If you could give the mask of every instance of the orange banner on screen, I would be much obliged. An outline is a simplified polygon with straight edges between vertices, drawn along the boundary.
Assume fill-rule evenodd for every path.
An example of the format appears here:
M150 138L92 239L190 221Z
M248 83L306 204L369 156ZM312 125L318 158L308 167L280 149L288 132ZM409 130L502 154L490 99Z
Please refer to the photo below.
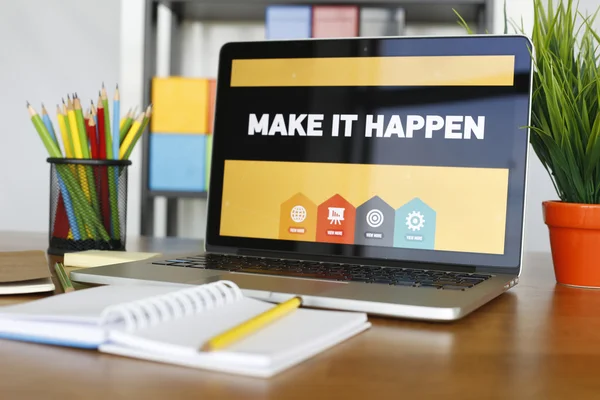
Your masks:
M225 160L220 234L224 236L347 244L356 244L499 254L503 254L504 248L508 185L508 169L490 168L437 167L389 165L251 161L236 160Z
M435 56L391 57L315 58L271 59L240 59L232 61L231 87L329 86L512 86L514 81L514 55L497 55L495 56Z

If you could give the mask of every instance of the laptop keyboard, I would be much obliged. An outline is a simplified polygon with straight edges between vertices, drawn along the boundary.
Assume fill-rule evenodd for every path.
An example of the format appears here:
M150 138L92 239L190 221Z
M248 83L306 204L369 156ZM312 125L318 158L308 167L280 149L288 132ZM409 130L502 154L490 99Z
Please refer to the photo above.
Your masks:
M449 290L466 290L490 278L492 275L400 268L317 262L227 255L209 254L154 262L152 264L181 267L198 268L258 274L287 276L340 281L349 281L400 286L407 286Z

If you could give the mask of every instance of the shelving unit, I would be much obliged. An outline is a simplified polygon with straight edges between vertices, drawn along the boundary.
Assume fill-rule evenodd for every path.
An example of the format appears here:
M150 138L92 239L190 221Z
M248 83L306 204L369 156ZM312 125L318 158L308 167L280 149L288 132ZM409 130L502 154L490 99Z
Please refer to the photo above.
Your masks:
M206 21L257 22L264 21L266 7L273 4L354 5L365 7L400 7L404 9L406 24L425 23L456 23L457 17L453 10L457 11L466 21L480 33L493 31L493 0L363 0L359 1L331 0L324 1L320 0L279 0L275 1L255 0L175 0L171 1L147 0L144 18L144 65L143 80L144 104L151 103L151 81L157 72L157 47L160 35L167 34L169 44L169 65L170 75L174 76L181 73L181 28L183 21ZM159 197L167 198L166 236L177 236L178 198L193 198L202 199L207 197L206 192L175 192L153 191L149 189L149 135L143 135L142 145L143 157L142 162L141 215L140 234L154 237L155 199ZM170 32L158 32L158 11L159 5L167 6L171 13Z

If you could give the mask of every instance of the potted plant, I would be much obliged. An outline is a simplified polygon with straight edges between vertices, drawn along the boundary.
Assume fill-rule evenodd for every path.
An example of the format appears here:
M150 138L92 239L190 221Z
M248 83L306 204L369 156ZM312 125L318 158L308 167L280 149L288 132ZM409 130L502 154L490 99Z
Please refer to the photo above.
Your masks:
M589 17L578 11L571 0L548 1L546 6L539 0L534 0L534 24L531 38L535 49L532 106L530 137L532 147L551 178L560 200L542 202L544 221L548 227L553 263L557 282L575 286L600 288L600 79L599 58L600 37L593 29L592 23L595 16ZM463 19L460 23L468 29Z

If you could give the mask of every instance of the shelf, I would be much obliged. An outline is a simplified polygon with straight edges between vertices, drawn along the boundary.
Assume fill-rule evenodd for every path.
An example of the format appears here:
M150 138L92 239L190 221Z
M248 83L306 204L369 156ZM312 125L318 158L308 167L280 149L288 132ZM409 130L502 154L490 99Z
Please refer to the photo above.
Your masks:
M207 198L207 192L195 192L173 191L149 191L148 194L151 197L155 197L178 198L189 198L202 199Z
M181 37L183 33L182 26L184 21L229 22L245 22L264 23L268 5L354 5L365 7L403 8L405 23L415 26L422 24L426 25L443 24L459 26L457 12L479 33L493 32L494 0L311 0L146 0L147 6L144 13L144 54L143 81L144 103L150 103L150 84L157 71L158 23L158 4L171 8L170 16L169 49L168 60L171 73L175 75L181 72ZM199 199L207 198L207 192L154 191L149 190L148 177L148 164L149 144L148 135L143 135L142 140L143 155L142 172L141 234L152 237L154 230L154 200L158 197L167 198L166 229L167 236L177 236L178 198Z
M486 7L487 0L380 0L376 1L366 0L361 1L343 0L312 1L302 0L279 0L275 1L257 0L212 0L208 1L196 0L163 1L163 3L171 8L181 19L188 20L215 21L264 21L267 5L302 4L356 5L372 7L404 7L406 22L411 23L457 23L458 19L453 10L454 8L467 22L479 22L481 9Z

